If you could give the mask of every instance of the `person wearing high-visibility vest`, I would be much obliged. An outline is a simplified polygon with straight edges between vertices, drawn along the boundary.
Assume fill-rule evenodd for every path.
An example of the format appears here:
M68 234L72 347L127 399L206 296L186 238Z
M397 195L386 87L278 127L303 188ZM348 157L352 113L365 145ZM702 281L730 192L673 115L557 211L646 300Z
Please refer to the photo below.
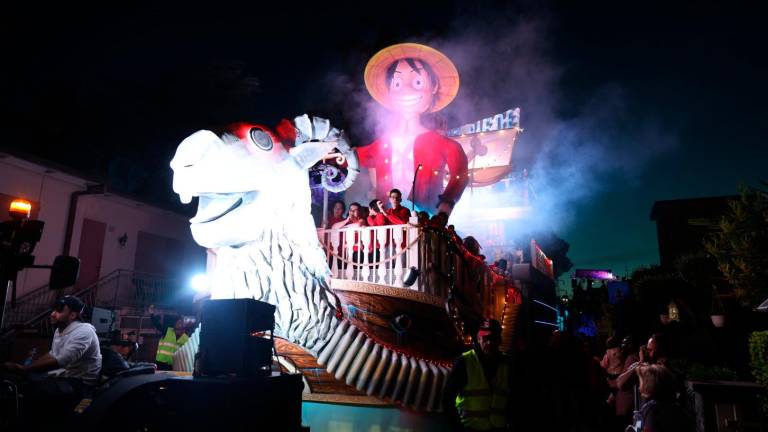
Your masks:
M471 431L501 431L509 429L509 406L512 372L511 363L508 358L500 353L499 348L501 340L501 326L498 321L490 319L484 321L478 330L474 348L464 353L456 359L446 382L443 397L443 409L460 429Z
M179 317L175 320L174 327L164 328L158 316L154 314L154 305L150 305L149 310L151 318L153 324L163 335L158 344L155 360L158 370L173 370L173 356L178 349L188 341L189 337L186 333L186 329L184 319Z

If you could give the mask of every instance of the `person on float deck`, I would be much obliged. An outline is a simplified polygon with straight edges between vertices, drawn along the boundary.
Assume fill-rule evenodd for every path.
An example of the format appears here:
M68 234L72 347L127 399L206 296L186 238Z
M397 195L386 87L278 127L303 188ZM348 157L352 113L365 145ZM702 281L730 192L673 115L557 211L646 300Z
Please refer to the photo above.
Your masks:
M403 195L415 204L415 210L422 210L434 214L441 203L450 204L442 207L451 209L461 196L468 183L468 164L466 155L459 143L425 127L421 119L422 114L439 111L453 100L459 90L459 75L453 63L442 53L428 46L411 43L404 43L387 47L372 57L366 68L364 77L367 89L375 100L396 114L396 118L381 137L369 145L357 149L361 165L376 169L376 181L375 196L382 196L396 186L404 191ZM411 190L414 176L417 170L415 190ZM448 185L442 188L447 175Z
M362 227L367 225L366 219L362 218L360 214L361 208L361 204L354 202L349 205L349 215L347 218L340 221L332 225L332 229L340 229L346 227Z
M369 209L370 213L367 219L367 224L372 227L379 226L383 226L393 224L389 219L385 209L384 209L382 201L378 199L375 199L369 202Z
M406 208L401 205L402 199L402 194L400 190L396 189L392 189L388 195L391 207L385 211L385 212L389 219L394 224L405 224L409 222L410 213L407 208Z
M343 200L338 200L333 203L331 213L330 211L327 223L327 227L331 227L337 223L345 220L344 216L343 216L346 210L346 206Z

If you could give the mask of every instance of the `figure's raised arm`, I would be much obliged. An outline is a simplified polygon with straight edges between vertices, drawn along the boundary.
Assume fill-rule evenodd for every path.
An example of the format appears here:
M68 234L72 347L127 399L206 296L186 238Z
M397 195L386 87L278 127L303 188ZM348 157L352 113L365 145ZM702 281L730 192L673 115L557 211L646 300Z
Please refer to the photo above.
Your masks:
M446 158L449 174L449 181L440 199L448 201L454 204L458 201L469 182L468 163L467 156L459 143L449 139L446 151Z

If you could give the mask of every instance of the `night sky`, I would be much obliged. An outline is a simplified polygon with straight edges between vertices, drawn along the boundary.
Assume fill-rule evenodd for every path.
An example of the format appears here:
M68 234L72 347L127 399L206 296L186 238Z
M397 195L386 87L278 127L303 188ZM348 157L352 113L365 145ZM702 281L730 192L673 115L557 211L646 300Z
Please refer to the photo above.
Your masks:
M515 163L542 179L537 192L549 198L554 230L571 244L570 256L576 268L599 267L619 271L658 262L655 228L648 215L655 200L735 194L740 182L755 186L768 178L767 136L766 34L762 11L745 6L707 2L680 4L641 2L474 2L424 1L369 4L327 5L304 6L284 1L267 7L210 2L204 7L184 5L141 6L121 3L98 7L35 4L10 6L3 13L3 148L43 158L107 180L111 188L157 203L172 203L169 161L179 141L196 130L244 119L274 126L279 119L309 112L330 118L333 124L348 131L356 146L370 141L374 133L359 109L367 102L361 75L368 59L384 46L405 41L429 43L452 57L463 77L459 98L443 113L455 126L521 105L525 131L517 146Z

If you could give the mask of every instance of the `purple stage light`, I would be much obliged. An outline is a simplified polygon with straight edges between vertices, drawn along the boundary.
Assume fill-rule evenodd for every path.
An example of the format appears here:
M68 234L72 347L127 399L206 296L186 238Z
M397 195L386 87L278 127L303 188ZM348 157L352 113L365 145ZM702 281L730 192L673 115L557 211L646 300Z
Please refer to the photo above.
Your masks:
M575 278L584 278L596 280L615 280L616 278L610 269L605 270L591 269L577 269L575 272Z

